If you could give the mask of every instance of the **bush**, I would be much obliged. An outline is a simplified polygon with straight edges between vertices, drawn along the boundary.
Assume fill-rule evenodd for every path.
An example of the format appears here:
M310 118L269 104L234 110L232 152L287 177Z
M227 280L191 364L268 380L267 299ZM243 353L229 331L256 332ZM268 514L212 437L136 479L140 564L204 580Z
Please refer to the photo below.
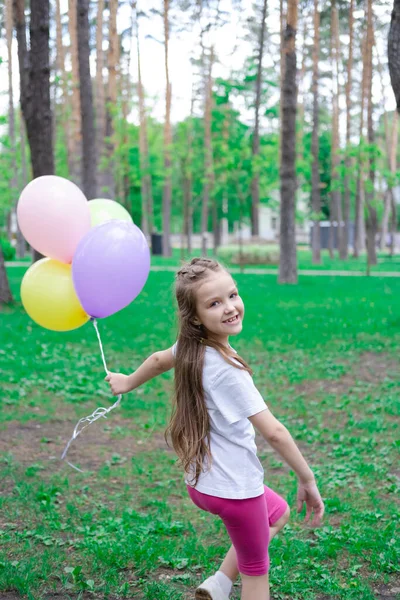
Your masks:
M242 256L240 256L240 248L237 244L221 247L218 250L218 256L222 261L233 264L241 265L279 265L279 248L275 245L243 245Z
M0 244L4 258L4 260L9 261L14 259L15 257L15 253L16 253L15 249L9 241L8 239L0 237Z

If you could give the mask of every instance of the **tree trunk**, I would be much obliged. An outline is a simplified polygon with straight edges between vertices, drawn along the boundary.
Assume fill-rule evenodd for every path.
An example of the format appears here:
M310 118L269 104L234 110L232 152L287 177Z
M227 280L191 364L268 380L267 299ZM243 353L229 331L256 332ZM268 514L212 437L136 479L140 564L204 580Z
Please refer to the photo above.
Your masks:
M64 135L67 152L67 161L69 174L72 176L73 170L73 161L72 157L73 153L73 145L72 134L69 115L69 104L70 104L68 91L67 76L65 68L65 53L62 38L62 28L60 4L60 0L56 0L56 34L57 56L56 62L60 77L63 97L62 100L62 126L64 130Z
M394 0L388 39L388 56L389 70L392 87L395 95L397 106L397 111L400 112L400 0Z
M368 266L377 264L376 245L376 238L378 227L378 218L375 203L375 192L374 188L375 174L375 164L376 160L374 151L370 148L369 153L369 178L372 189L367 189L365 194L367 209L366 225L367 235ZM367 71L366 94L367 92L367 122L368 142L369 146L373 146L375 139L373 125L372 81L373 77L373 48L374 40L372 0L368 0L367 15L367 38L366 49Z
M172 188L172 181L171 172L172 164L171 157L172 133L170 117L171 109L171 98L172 94L171 85L169 77L169 66L168 62L169 52L169 0L164 0L164 11L163 15L164 23L164 47L165 51L164 55L165 63L166 87L166 109L164 133L164 170L163 209L163 255L168 257L172 255L170 235L171 204Z
M296 50L295 43L297 23L297 0L288 0L288 6L287 23L284 38L284 54L285 58L283 91L282 98L282 148L280 174L281 182L280 227L280 250L279 283L297 283L297 265L295 219L296 173L295 168L296 148L296 108L297 104L296 63Z
M141 60L139 36L139 17L136 9L136 31L138 72L138 88L139 110L140 125L139 134L140 161L141 181L142 211L142 229L145 235L151 235L154 230L153 199L148 142L147 127L147 119L145 103L145 96L141 73Z
M98 0L97 9L96 36L96 93L95 97L96 113L96 148L98 159L99 168L98 179L98 184L100 191L100 195L105 184L103 179L102 162L104 151L104 141L106 129L105 122L105 93L103 72L104 68L103 35L103 29L104 21L103 16L105 0Z
M361 85L361 98L360 133L359 135L360 141L359 145L357 183L355 206L355 226L353 256L358 257L365 247L365 235L364 212L364 185L362 144L364 137L364 114L366 94L366 58L366 36L365 36L362 43L363 69Z
M204 178L205 180L203 192L202 217L201 225L202 237L202 252L203 256L207 256L208 211L209 213L210 198L212 194L213 186L213 158L211 132L212 112L212 89L213 85L212 72L214 60L214 50L212 47L210 51L208 75L206 79L205 96L204 127L204 165L205 169ZM216 213L217 209L215 205L217 199L213 198L213 229L216 225Z
M353 56L354 21L354 0L350 0L349 17L349 52L347 66L347 79L345 88L346 104L346 149L345 168L344 191L344 216L343 247L343 254L342 258L347 261L348 255L350 228L350 176L349 172L352 164L351 158L347 155L350 144L351 134L351 110L352 104L351 100L352 80Z
M305 97L304 82L307 70L306 62L307 54L307 14L304 14L303 19L303 33L302 31L303 39L302 54L301 67L298 76L298 90L297 119L297 138L296 142L297 154L297 161L301 163L304 161L304 136L305 114Z
M30 50L27 49L24 4L23 0L14 0L15 21L17 34L20 77L21 106L25 120L30 151L33 175L34 178L44 175L50 175L54 173L52 122L50 102L50 84L49 77L50 73L49 54L49 0L31 0L30 33ZM43 256L34 249L33 259L37 260Z
M258 159L260 151L259 121L259 117L261 98L262 76L262 66L264 51L264 45L266 26L267 0L263 0L263 4L261 18L260 35L258 53L258 59L255 98L255 124L253 137L252 152L253 157L252 168L251 193L252 199L251 222L251 230L253 236L259 236L259 205L260 201L259 194L259 168Z
M184 214L184 233L186 237L186 242L188 255L190 256L192 251L193 216L193 194L192 171L193 141L193 126L194 104L195 97L193 87L192 85L191 109L188 124L187 147L187 154L184 159L183 170L183 192Z
M312 158L312 183L311 196L312 210L314 217L312 232L312 260L313 264L321 264L321 258L320 222L319 217L321 210L320 185L319 162L319 93L318 89L319 81L319 52L320 40L319 35L320 23L319 0L314 0L314 29L312 86L313 98L313 121L311 150Z
M9 126L8 130L11 156L11 168L12 172L11 187L11 191L13 198L17 197L18 180L17 173L16 148L15 115L14 104L13 81L12 47L13 31L13 13L12 0L6 0L5 7L5 19L6 29L7 51L8 73L8 98L9 102L8 115L8 120ZM21 257L19 253L20 249L17 243L17 255L20 259ZM14 205L11 210L15 214L16 206Z
M89 5L89 0L77 0L77 15L78 49L80 89L81 109L82 135L82 176L83 190L88 200L96 198L97 194L97 181L96 174L97 170L96 159L96 139L94 121L92 83L90 71L89 19L88 17Z
M284 0L280 0L279 7L280 5L280 72L280 78L279 82L280 86L279 111L279 121L280 125L279 132L279 156L281 156L282 150L282 133L283 111L283 87L285 68L284 43L284 33L286 20L286 16L284 13Z
M101 194L111 198L115 197L114 155L115 151L114 134L114 113L117 103L117 72L119 48L118 46L117 21L118 0L109 0L110 19L109 20L109 39L108 62L108 84L106 106L106 162L105 169L103 173L103 181L105 189Z
M331 155L331 185L332 189L331 194L330 219L330 241L329 248L332 259L334 254L334 236L335 226L337 229L337 236L338 246L341 259L343 255L342 217L341 198L341 194L339 188L339 177L338 168L340 164L339 149L340 149L339 114L339 31L338 11L336 0L332 0L331 5L331 52L332 72L333 76L332 81L333 88L332 92L332 132Z
M82 185L81 167L82 157L82 136L81 105L79 75L78 45L77 24L77 0L69 0L68 5L68 24L70 41L71 65L71 74L72 96L71 100L72 106L72 115L70 124L72 141L71 154L71 178L78 186Z
M28 173L26 151L26 132L24 120L21 109L19 113L20 131L20 149L21 171L21 180L19 184L19 189L23 189L27 185L28 181ZM17 226L17 257L22 258L26 255L27 244L18 225Z

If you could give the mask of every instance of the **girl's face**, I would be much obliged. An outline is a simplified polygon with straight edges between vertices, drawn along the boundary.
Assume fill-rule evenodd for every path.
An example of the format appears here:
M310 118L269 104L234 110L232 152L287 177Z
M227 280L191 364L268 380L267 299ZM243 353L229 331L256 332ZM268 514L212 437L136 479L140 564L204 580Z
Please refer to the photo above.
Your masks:
M238 290L231 276L226 271L222 270L211 274L201 285L197 290L196 305L197 318L195 324L202 324L209 333L210 337L226 345L227 345L229 335L236 335L241 332L244 315L244 304L238 293Z

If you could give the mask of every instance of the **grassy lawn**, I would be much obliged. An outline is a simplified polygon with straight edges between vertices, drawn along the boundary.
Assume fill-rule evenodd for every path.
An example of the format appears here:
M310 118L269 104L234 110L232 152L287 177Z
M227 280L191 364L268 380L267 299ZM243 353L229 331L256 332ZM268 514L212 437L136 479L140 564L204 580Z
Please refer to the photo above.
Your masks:
M85 471L79 474L59 459L78 419L113 401L104 382L104 372L94 328L90 323L72 333L54 333L35 326L20 305L0 312L0 599L135 598L153 600L180 600L192 598L195 585L217 568L230 543L220 521L191 505L173 454L162 437L168 418L173 372L160 376L124 398L120 407L85 430L71 448L68 459ZM262 439L257 440L266 475L264 481L286 497L292 509L290 525L271 542L271 598L275 600L396 599L400 590L399 507L399 421L400 279L302 276L298 286L278 287L275 276L236 275L246 307L244 334L231 342L255 369L255 381L271 410L285 423L315 471L326 506L325 524L315 531L305 527L295 509L296 478ZM130 371L152 352L169 346L175 340L175 314L171 300L173 273L152 271L143 293L129 308L99 323L109 369ZM8 273L16 298L24 268L11 268ZM232 597L240 598L239 584ZM179 252L171 263L179 262Z

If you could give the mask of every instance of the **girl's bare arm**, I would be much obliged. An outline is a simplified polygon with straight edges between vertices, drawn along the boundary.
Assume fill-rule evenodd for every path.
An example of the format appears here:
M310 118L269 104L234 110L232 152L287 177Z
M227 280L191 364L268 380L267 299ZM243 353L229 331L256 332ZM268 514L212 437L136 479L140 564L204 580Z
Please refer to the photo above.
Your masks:
M167 350L155 352L140 365L136 371L129 375L110 372L105 379L109 384L113 394L114 395L124 394L135 389L156 376L169 370L174 367L174 359L171 347Z

